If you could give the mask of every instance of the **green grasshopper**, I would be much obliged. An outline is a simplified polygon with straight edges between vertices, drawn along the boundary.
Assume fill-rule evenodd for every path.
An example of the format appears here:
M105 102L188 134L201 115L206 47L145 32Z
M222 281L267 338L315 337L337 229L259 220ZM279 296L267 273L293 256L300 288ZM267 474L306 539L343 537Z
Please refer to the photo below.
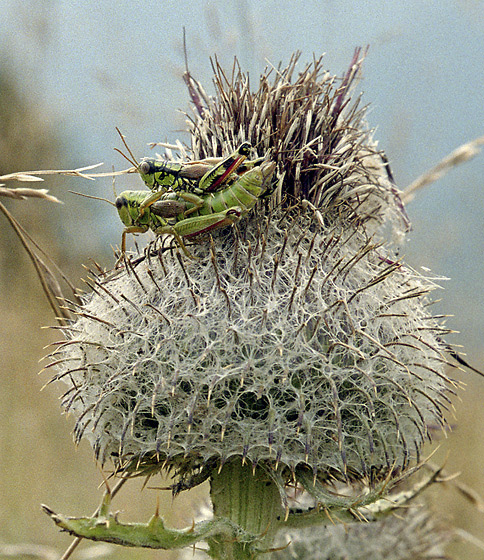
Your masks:
M245 141L234 153L224 159L214 158L185 163L166 162L150 158L144 158L138 167L138 171L145 184L152 192L141 205L139 209L141 217L146 208L161 198L168 192L174 192L186 202L191 204L185 212L185 217L203 207L205 194L213 193L224 189L239 178L235 171L244 172L262 163L265 158L261 158L243 163L250 153L251 145Z
M207 192L201 197L197 195L195 200L187 199L187 191L156 191L157 198L145 191L125 191L118 196L115 204L121 220L125 226L122 236L122 255L126 251L126 234L131 233L143 233L151 229L156 235L167 234L173 235L186 255L193 258L184 244L183 238L191 238L235 223L248 214L260 198L268 192L276 165L274 162L266 161L239 176L223 189L215 192Z

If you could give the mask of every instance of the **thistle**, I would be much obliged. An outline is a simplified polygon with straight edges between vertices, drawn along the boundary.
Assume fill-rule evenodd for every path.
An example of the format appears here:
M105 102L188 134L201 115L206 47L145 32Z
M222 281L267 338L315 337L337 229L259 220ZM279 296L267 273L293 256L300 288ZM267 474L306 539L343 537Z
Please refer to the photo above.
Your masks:
M314 528L289 533L290 545L273 555L275 560L302 558L310 560L432 560L448 558L444 555L444 548L451 536L449 530L435 522L427 511L411 510L398 516L392 516L370 524L362 523L355 525L348 532L342 524L322 529Z
M362 64L358 50L342 81L323 73L321 58L302 69L296 77L297 54L286 68L270 69L262 75L257 91L251 92L248 78L237 67L230 79L215 65L215 97L210 97L190 75L186 76L195 112L187 118L193 146L181 152L181 159L225 156L246 140L276 166L274 192L233 227L219 230L189 248L198 259L192 262L180 254L172 238L161 239L158 248L107 275L98 275L92 280L93 292L74 310L78 318L64 329L65 339L54 352L55 379L68 384L61 405L76 418L75 439L88 438L101 465L113 463L116 473L125 477L172 472L174 494L210 479L215 517L185 532L166 529L157 515L146 525L124 525L109 513L109 494L97 518L71 519L49 512L60 526L79 536L134 546L183 547L204 539L213 558L252 558L272 547L279 529L377 519L407 503L436 477L420 481L404 492L394 490L395 483L411 474L420 462L422 445L431 438L431 429L446 428L445 414L455 383L447 377L444 336L449 332L440 319L431 316L429 293L437 286L397 258L386 235L389 229L402 236L409 222L384 155L380 152L364 119L365 109L350 95ZM303 511L291 506L287 488L295 483L313 498L314 508Z

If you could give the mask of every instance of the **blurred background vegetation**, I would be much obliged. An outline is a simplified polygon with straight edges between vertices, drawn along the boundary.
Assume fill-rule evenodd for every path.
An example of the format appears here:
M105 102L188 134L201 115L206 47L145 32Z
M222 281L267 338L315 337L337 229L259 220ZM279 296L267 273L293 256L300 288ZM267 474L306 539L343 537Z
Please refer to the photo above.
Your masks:
M311 1L274 4L264 0L244 0L201 2L69 2L65 0L36 2L5 0L0 8L0 174L24 170L74 168L103 161L105 170L126 168L126 164L112 148L121 145L114 126L121 128L137 158L149 154L148 142L188 140L180 110L188 109L188 98L183 81L182 27L186 26L190 71L211 92L210 56L215 55L230 70L235 54L256 88L259 73L268 64L287 62L292 51L303 50L302 63L325 52L328 71L340 75L346 70L356 45L371 45L364 67L363 102L370 103L369 122L390 160L398 185L403 188L459 145L484 134L482 39L484 32L484 2L475 0L392 3L380 1ZM49 386L41 392L49 373L38 374L45 346L59 338L55 331L41 328L55 323L29 260L6 220L0 215L0 544L38 544L62 552L72 539L58 531L40 510L40 502L66 514L89 514L98 506L102 478L86 444L75 450L71 439L72 419L61 416L57 399L61 388ZM484 369L484 293L482 289L484 236L484 155L480 155L419 194L408 209L414 228L402 252L410 265L430 267L433 273L447 277L433 312L454 314L447 324L460 332L451 342L463 344L471 364ZM66 203L61 206L37 200L7 201L8 208L80 288L86 274L81 265L93 259L107 267L113 263L111 246L120 242L121 225L110 206L68 193L74 189L98 196L112 197L111 179L89 180L50 177L41 185ZM455 401L454 431L441 444L440 459L447 457L448 472L461 471L461 480L484 495L483 380L472 374L454 373L468 385ZM146 520L154 511L158 494L168 522L180 526L191 523L193 492L172 500L169 492L141 489L141 481L128 484L116 499L114 507L125 511L124 520ZM449 485L435 493L433 507L450 522L484 541L484 517ZM474 545L456 543L452 549L456 558L479 559L484 553ZM135 176L119 178L117 190L137 184ZM135 551L136 557L170 558L170 554ZM131 557L134 552L112 548L118 558Z

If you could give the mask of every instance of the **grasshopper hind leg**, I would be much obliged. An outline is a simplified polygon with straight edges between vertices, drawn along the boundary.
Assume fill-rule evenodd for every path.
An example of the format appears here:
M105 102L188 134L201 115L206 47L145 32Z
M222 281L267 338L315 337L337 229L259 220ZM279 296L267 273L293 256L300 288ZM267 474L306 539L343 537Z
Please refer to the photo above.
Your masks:
M216 165L201 178L198 187L204 192L213 192L219 190L223 184L227 181L228 177L240 167L250 154L250 151L252 147L249 142L245 142L239 146L235 152Z

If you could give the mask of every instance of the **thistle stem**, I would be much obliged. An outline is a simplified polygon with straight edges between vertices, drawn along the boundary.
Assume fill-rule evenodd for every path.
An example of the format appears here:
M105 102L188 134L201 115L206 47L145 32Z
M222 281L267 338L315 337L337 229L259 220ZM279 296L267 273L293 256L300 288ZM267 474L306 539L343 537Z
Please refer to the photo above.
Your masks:
M215 519L224 517L240 529L240 533L235 538L219 535L213 538L207 539L209 546L208 554L214 559L245 560L257 558L261 554L271 547L275 535L284 519L284 512L278 487L263 468L244 465L237 461L223 465L221 471L211 477L211 496Z

